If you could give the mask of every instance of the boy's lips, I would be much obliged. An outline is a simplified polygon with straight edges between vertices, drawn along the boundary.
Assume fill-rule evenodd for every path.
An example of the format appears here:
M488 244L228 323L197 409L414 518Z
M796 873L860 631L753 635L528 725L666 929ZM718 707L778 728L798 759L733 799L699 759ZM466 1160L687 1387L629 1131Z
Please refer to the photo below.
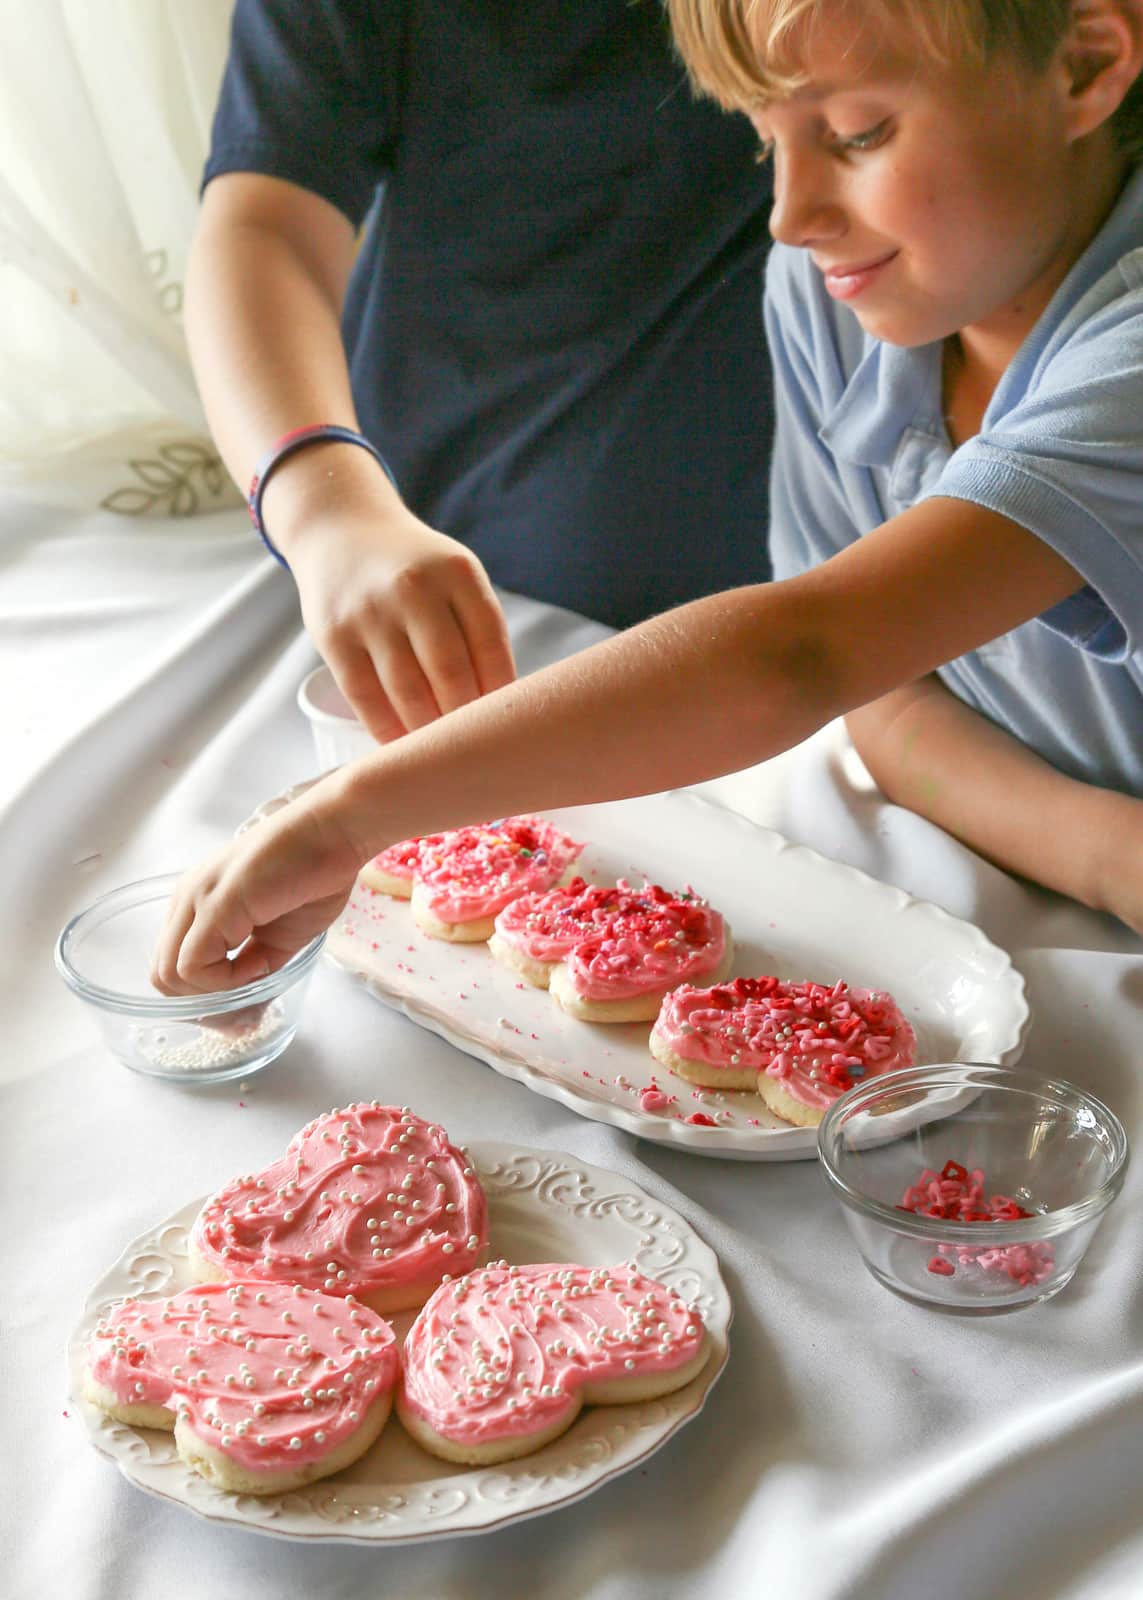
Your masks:
M861 262L827 265L816 263L823 274L825 288L832 297L840 299L850 299L861 293L873 280L878 273L896 257L897 251L893 250Z

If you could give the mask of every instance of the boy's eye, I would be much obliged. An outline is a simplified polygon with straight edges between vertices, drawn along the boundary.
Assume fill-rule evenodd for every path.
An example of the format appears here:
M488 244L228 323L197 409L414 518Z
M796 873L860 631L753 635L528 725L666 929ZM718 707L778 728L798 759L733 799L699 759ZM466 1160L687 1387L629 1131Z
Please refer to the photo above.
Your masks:
M868 129L848 136L835 138L835 146L845 151L863 152L875 149L887 140L891 129L891 119L887 118Z

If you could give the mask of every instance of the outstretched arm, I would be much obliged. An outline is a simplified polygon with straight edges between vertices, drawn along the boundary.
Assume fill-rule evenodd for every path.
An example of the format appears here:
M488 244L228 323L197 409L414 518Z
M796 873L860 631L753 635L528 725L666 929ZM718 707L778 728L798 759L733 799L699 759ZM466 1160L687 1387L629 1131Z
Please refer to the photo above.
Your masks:
M375 460L354 444L323 442L309 445L283 461L266 485L262 520L296 579L306 627L361 719L377 739L391 739L512 679L514 671L504 616L481 562L463 546L424 524L404 505ZM229 172L208 184L188 268L186 322L196 376L218 448L238 485L244 489L268 446L295 428L320 423L358 427L341 333L341 310L355 249L354 227L331 203L291 183L261 175Z
M935 675L928 675L850 713L846 720L853 742L874 779L889 799L922 815L998 865L1097 909L1111 912L1143 933L1143 801L1076 780L1062 773L951 693Z
M787 748L834 716L868 703L1053 605L1080 586L1076 573L1045 544L1008 519L963 501L933 498L913 508L812 571L786 582L734 590L675 610L458 711L334 774L181 881L156 959L155 982L174 993L226 987L278 966L336 915L362 862L396 839L517 811L624 798L735 771ZM227 955L249 939L237 961Z

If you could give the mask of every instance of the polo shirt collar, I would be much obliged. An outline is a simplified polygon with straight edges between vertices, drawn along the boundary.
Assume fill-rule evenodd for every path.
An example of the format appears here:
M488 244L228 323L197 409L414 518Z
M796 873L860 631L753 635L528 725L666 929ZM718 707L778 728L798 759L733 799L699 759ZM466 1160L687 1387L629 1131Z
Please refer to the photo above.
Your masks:
M837 402L819 430L819 436L837 458L864 467L890 467L894 463L901 440L903 427L911 427L937 441L945 437L939 413L941 343L906 349L867 338L867 348Z

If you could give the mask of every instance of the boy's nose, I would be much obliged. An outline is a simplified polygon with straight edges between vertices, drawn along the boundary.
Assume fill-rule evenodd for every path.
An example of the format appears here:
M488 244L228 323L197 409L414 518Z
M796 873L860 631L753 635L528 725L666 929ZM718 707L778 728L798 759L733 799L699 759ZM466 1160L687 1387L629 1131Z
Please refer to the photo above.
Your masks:
M774 197L770 220L770 231L775 241L802 248L811 247L821 242L838 238L845 230L845 216L820 161L810 156L784 152L775 162Z

